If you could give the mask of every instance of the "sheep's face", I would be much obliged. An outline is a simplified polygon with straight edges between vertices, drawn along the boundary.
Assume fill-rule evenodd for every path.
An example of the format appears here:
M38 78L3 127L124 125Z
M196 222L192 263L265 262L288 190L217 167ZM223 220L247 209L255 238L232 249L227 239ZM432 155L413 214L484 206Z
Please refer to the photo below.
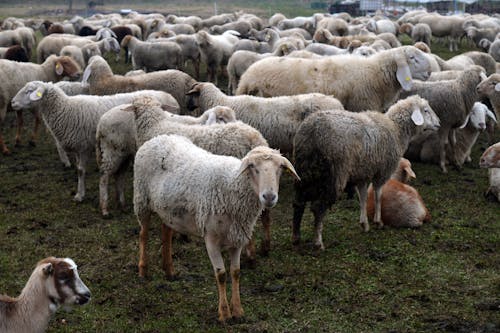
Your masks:
M246 155L242 162L240 169L240 174L245 173L249 175L253 189L258 197L262 205L267 208L271 208L275 206L278 200L279 182L282 170L285 169L289 170L296 179L300 180L292 164L277 151L267 147L260 146L255 148Z
M53 305L53 311L59 305L69 306L74 305L82 305L88 303L91 297L90 291L80 278L77 269L75 262L69 258L58 258L50 257L41 261L37 266L41 266L42 274L45 279L45 284L48 295Z
M232 122L235 122L236 120L235 112L231 108L222 106L218 106L213 108L206 111L205 111L207 118L206 122L204 123L207 125L216 124L216 123L220 124L224 124Z
M487 148L485 152L482 155L480 159L480 167L483 168L500 168L500 142L499 142Z
M440 126L440 121L438 117L432 109L427 101L417 95L410 97L411 118L417 129L415 135L419 135L427 131L437 131Z
M492 74L486 79L485 79L477 85L476 90L479 95L490 97L496 95L500 95L500 74Z
M45 91L45 86L43 82L37 81L33 81L28 83L20 90L18 92L14 97L11 102L12 108L15 110L19 110L28 108L32 107L37 104L37 102L41 100L44 95Z
M431 68L430 61L426 57L424 53L418 49L414 47L409 48L405 50L406 61L409 67L410 72L413 79L423 80L427 80L429 77L431 72Z
M493 112L490 111L487 106L477 101L474 105L465 122L460 128L464 128L469 122L473 128L479 131L482 131L486 129L486 125L487 117L490 117L496 123L496 118Z

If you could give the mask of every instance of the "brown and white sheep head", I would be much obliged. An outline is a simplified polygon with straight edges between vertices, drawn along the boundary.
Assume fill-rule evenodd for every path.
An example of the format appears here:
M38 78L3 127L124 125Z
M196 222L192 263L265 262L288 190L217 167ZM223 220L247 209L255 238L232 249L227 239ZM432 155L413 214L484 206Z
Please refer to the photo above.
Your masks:
M283 169L288 170L296 180L300 180L292 164L276 150L263 146L258 146L250 151L243 159L238 173L241 177L244 173L250 177L252 186L262 205L267 208L271 208L275 206L278 200L279 180Z
M78 64L71 57L65 56L60 56L56 58L54 70L59 79L66 77L73 79L78 79L83 71Z
M485 78L477 85L476 90L479 95L483 97L488 97L490 98L494 96L500 96L500 74L493 74L486 78Z
M396 170L391 176L391 178L406 184L413 178L417 178L412 168L411 167L411 163L408 159L404 158L400 158L398 166Z
M39 262L36 269L40 272L41 278L45 280L45 285L48 296L55 308L51 310L55 310L57 306L61 305L66 306L87 304L90 301L91 295L90 291L80 278L77 270L77 266L73 260L69 258L62 258L48 257Z
M426 80L429 78L431 71L431 67L430 62L422 51L413 46L405 46L395 50L396 52L395 58L397 66L396 77L402 88L407 91L411 89L413 79Z
M483 168L500 168L500 142L497 143L487 148L480 158L480 167Z

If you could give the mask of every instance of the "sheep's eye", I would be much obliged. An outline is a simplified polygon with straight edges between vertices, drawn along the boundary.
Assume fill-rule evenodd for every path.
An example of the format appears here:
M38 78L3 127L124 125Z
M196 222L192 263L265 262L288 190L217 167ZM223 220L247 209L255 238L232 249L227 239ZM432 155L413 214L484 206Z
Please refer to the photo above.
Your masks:
M424 112L427 113L429 112L428 108L424 108Z

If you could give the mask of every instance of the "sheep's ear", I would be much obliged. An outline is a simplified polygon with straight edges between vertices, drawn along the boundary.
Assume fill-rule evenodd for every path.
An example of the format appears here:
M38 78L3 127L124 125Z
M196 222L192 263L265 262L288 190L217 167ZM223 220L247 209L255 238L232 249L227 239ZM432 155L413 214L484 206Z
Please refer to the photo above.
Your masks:
M286 170L298 181L300 181L301 180L294 168L290 161L284 157L282 157L282 167Z
M82 85L88 84L87 83L87 82L91 74L91 67L89 66L88 65L84 72L82 78Z
M494 122L497 123L497 120L495 115L492 111L488 109L486 112L486 115L492 119L493 119Z
M46 277L51 276L54 272L54 268L52 264L53 263L47 263L42 269L42 271Z
M482 81L486 80L487 78L486 74L482 71L480 73L480 77Z
M495 86L495 91L500 92L500 83L497 83Z
M397 68L396 76L398 81L402 87L404 91L409 91L412 87L412 78L409 66L407 62L404 53L399 53L396 58Z
M216 114L215 112L210 112L208 115L208 119L206 120L205 125L210 125L215 124L217 123L217 119Z
M64 68L62 64L58 61L55 66L55 71L57 75L62 75L64 70Z
M238 177L246 171L249 167L253 167L253 163L247 158L244 158L237 173L237 177Z
M40 100L43 96L43 92L44 92L42 87L38 87L37 89L30 94L29 98L31 101L35 101Z
M419 110L421 109L415 109L412 113L411 118L415 125L420 126L424 124L424 119L421 111Z
M416 178L416 174L414 172L411 168L410 166L406 166L405 165L404 170L408 175L411 178Z
M133 112L135 111L135 107L131 104L129 105L128 105L125 107L121 108L122 111L129 112Z
M178 105L166 104L162 104L161 107L162 110L170 112L175 113L179 112L179 109Z
M465 128L467 124L468 123L470 118L470 114L468 114L463 124L460 126L458 127L461 129Z
M199 95L200 92L198 88L198 85L195 84L190 91L187 92L186 95Z

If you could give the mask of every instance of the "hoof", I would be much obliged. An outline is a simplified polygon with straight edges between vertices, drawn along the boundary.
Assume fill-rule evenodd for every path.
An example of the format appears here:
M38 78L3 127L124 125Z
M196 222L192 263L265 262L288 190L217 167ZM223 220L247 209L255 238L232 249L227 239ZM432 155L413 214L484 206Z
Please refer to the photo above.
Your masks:
M34 140L30 140L29 143L30 146L35 147L36 146L36 142Z
M76 195L75 195L73 199L74 199L75 202L81 202L83 201L83 197L78 194Z
M362 229L364 232L368 232L370 229L369 224L367 223L361 223L360 225Z
M102 218L108 220L113 218L113 215L111 213L107 212L102 212Z
M11 151L7 149L6 149L2 151L2 154L6 156L11 155Z

